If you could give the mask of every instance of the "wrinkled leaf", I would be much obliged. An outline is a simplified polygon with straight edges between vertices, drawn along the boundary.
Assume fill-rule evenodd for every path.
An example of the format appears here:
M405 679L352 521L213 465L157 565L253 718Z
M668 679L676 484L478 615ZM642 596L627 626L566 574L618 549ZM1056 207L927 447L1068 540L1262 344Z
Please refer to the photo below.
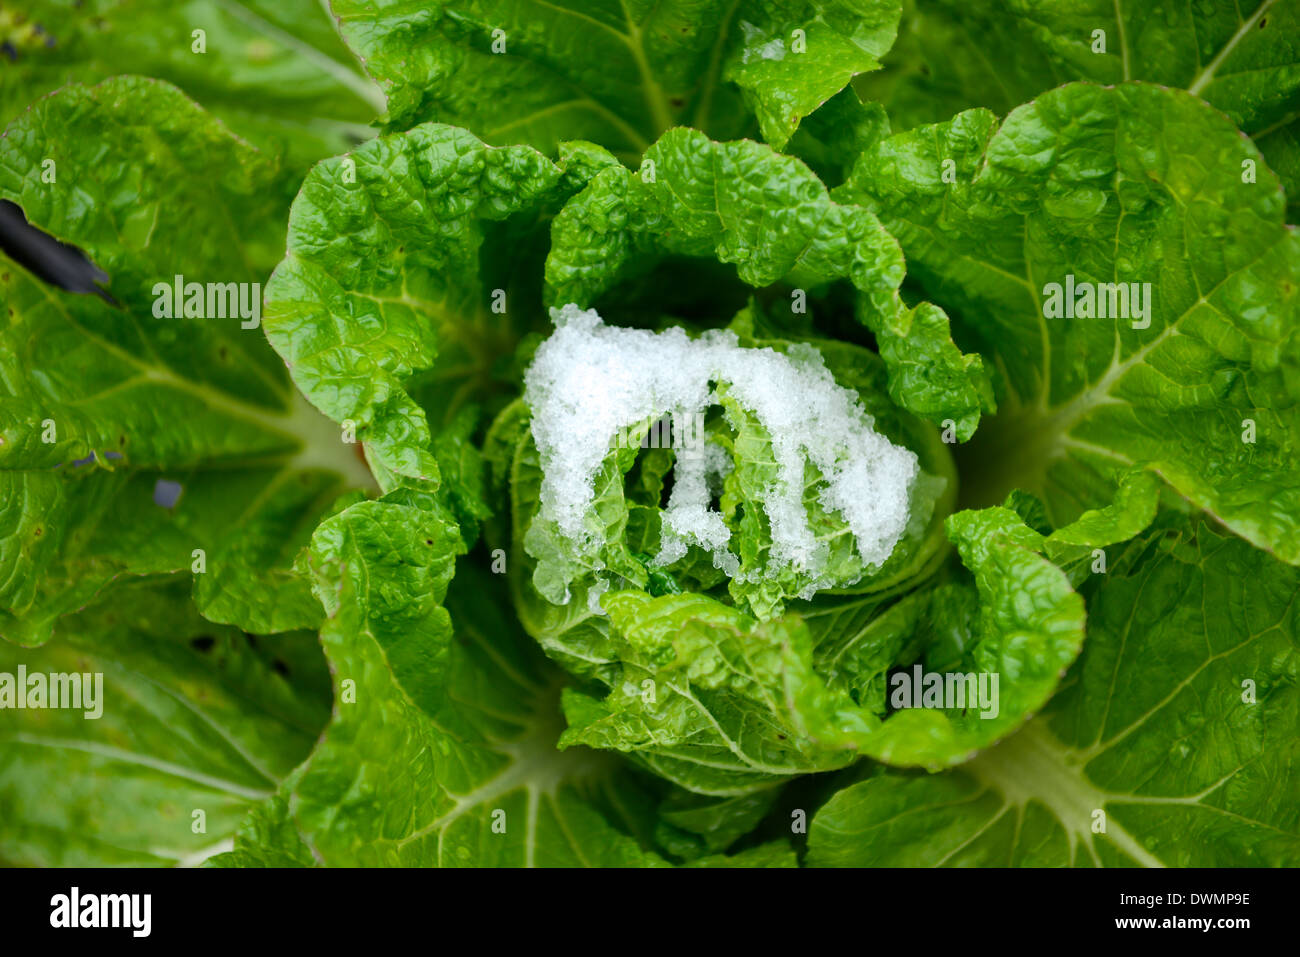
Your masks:
M629 0L541 3L506 0L423 0L417 2L334 0L344 36L388 95L387 128L403 129L428 120L464 125L492 144L525 143L551 154L566 139L592 140L631 162L671 126L688 125L725 138L749 134L754 126L753 110L766 138L781 147L802 119L843 88L857 73L874 69L894 39L899 13L898 0L706 0L702 2Z
M0 414L0 631L9 639L34 645L48 638L59 616L105 596L126 577L200 571L195 593L209 617L261 633L313 626L321 616L306 583L289 568L320 513L349 485L369 485L369 474L333 427L297 395L258 328L242 328L240 315L162 318L156 314L158 282L243 283L244 302L251 306L276 245L278 200L264 192L271 170L263 157L166 83L122 77L94 87L71 86L18 118L3 135L0 195L20 205L34 225L85 250L110 277L106 286L117 304L53 288L7 260L0 269L0 298L8 318L0 351L4 399ZM44 181L45 160L53 161L54 182Z
M435 480L439 475L428 413L414 395L427 394L439 426L454 418L467 400L491 394L498 364L511 354L531 312L527 300L512 300L509 257L489 275L486 252L509 248L508 217L519 215L527 224L558 189L562 170L529 147L488 148L466 130L428 125L371 141L350 154L318 164L304 184L290 216L288 253L267 284L266 336L286 362L294 382L314 405L343 426L348 423L389 486L404 479Z
M6 82L0 98L0 121L8 123L34 100L71 82L92 83L123 73L145 75L175 84L230 126L237 134L285 161L285 172L275 182L290 198L309 165L321 157L336 153L373 134L366 124L384 110L383 97L353 59L320 0L25 0L20 9L10 3L0 13L0 43L7 43ZM196 52L195 30L203 30L204 52Z
M1067 684L1044 713L1021 732L957 770L935 776L887 771L847 788L818 812L809 831L809 865L965 866L1280 866L1300 860L1300 777L1296 776L1298 698L1297 571L1236 538L1224 538L1202 522L1172 516L1136 542L1089 596L1089 639Z
M1107 88L1073 83L1014 111L1000 127L988 112L970 111L944 124L891 137L863 155L838 199L868 204L902 243L912 269L936 300L953 308L1005 383L999 413L958 456L970 504L995 503L1016 487L1041 495L1055 525L1110 502L1119 475L1135 466L1152 470L1198 506L1209 510L1243 537L1289 561L1300 561L1300 474L1295 464L1298 445L1300 241L1283 222L1283 195L1262 164L1258 182L1242 182L1242 161L1260 161L1259 152L1218 113L1187 94L1141 84ZM1050 304L1067 299L1069 275L1079 284L1132 283L1149 306L1144 312L1102 293L1109 315L1056 316ZM942 177L946 161L953 161L955 183Z
M715 258L735 266L742 282L760 288L782 281L796 288L818 288L846 279L858 292L857 315L875 334L889 370L889 394L899 406L938 424L950 420L957 436L965 441L974 431L982 411L992 410L991 391L979 357L964 354L951 342L946 315L929 303L909 310L897 293L904 274L903 258L896 242L867 209L831 202L824 187L803 163L749 141L718 143L693 130L672 130L650 149L638 174L614 166L601 172L556 217L546 271L548 303L588 305L646 262L668 254Z
M491 579L479 570L456 582L461 599L453 614L443 604L461 545L457 529L424 494L400 490L377 502L359 503L323 523L313 540L311 564L317 590L330 613L320 637L335 678L335 714L317 748L279 796L251 817L232 854L217 864L463 866L638 866L665 863L611 823L622 791L632 786L617 765L590 752L559 753L554 746L559 729L554 680L503 615L505 609L490 597Z
M858 81L863 96L884 102L898 130L942 121L970 107L986 107L1002 115L1047 90L1075 79L1109 84L1141 80L1195 93L1226 114L1253 139L1286 186L1293 220L1300 189L1295 144L1300 131L1300 54L1294 40L1300 25L1300 5L1293 0L1249 0L1240 4L1207 2L1180 4L1114 3L1109 0L914 0L884 71Z

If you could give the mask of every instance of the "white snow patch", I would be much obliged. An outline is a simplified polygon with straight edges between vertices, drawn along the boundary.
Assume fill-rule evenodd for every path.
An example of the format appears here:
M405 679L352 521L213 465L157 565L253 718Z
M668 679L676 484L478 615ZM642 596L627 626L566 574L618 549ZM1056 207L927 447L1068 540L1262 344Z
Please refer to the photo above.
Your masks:
M818 577L827 562L827 547L813 536L803 505L805 462L814 463L826 479L821 505L840 514L854 536L859 554L869 567L881 565L907 529L911 488L918 475L917 456L876 432L856 393L837 384L813 345L797 344L784 354L769 348L742 348L733 333L714 329L693 340L677 327L661 332L606 326L596 312L570 304L551 312L556 330L540 347L525 377L524 398L532 413L531 427L543 470L539 510L581 554L592 554L604 544L594 523L588 524L594 500L594 480L621 429L668 416L687 421L718 402L717 388L725 382L727 394L759 421L770 434L778 477L762 501L773 533L768 573L789 565ZM671 499L662 514L662 541L656 564L668 564L684 556L690 543L711 552L716 565L734 578L740 565L728 548L730 531L709 502L732 466L725 448L708 441L701 447L677 451Z

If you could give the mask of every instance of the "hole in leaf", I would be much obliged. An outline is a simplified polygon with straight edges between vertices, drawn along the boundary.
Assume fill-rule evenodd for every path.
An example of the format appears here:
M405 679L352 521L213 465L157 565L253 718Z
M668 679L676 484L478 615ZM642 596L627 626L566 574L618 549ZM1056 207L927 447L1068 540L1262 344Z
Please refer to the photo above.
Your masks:
M153 493L153 500L156 505L169 509L175 506L182 493L183 489L182 484L170 480L160 479L156 481Z

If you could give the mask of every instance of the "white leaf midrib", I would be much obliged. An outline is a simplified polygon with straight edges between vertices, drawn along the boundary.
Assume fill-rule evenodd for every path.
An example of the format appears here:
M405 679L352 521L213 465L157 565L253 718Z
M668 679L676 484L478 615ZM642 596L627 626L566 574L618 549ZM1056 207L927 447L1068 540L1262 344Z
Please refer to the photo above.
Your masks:
M1105 810L1107 803L1123 797L1102 791L1087 779L1081 765L1069 761L1070 751L1038 722L1033 722L1011 738L978 756L965 766L981 782L1003 793L1009 803L1022 807L1033 801L1043 805L1059 820L1073 844L1078 838L1090 843L1096 836L1091 829L1094 811ZM1144 867L1165 867L1164 863L1111 817L1107 815L1104 836L1123 853Z

